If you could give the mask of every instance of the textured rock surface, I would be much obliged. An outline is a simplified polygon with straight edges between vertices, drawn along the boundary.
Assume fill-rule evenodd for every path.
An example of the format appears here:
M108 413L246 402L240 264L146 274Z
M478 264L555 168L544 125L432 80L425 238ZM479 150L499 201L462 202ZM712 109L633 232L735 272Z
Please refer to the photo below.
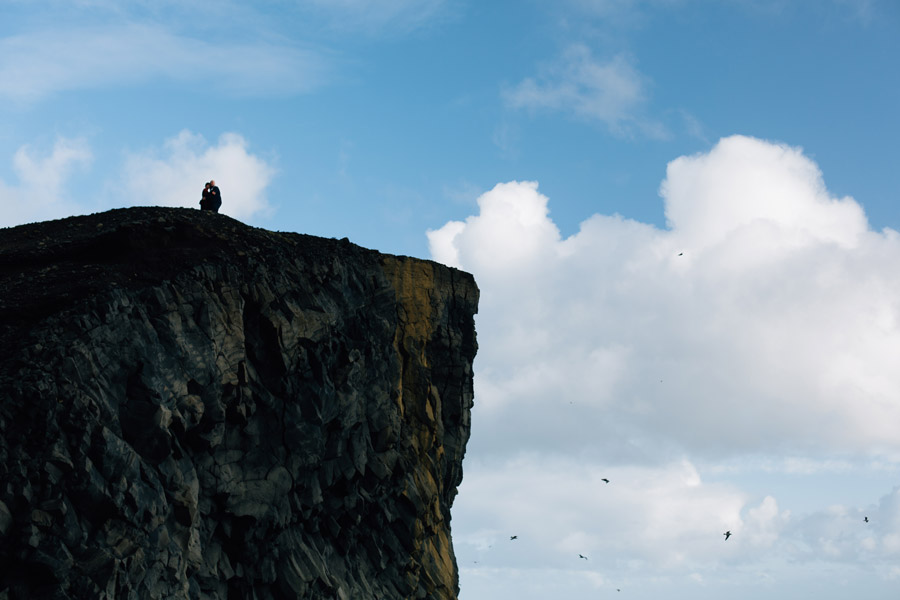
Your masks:
M225 216L184 209L134 208L0 231L0 599L35 598L456 598L458 585L449 524L469 430L478 289L470 275L427 261L384 255L341 241L252 229Z

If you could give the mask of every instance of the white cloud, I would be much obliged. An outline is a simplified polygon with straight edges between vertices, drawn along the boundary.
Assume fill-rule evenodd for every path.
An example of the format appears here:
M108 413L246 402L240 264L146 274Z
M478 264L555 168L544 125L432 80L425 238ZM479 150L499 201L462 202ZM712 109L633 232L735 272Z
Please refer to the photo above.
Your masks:
M113 25L70 27L44 30L0 38L0 98L20 102L34 101L56 92L103 87L107 85L136 85L148 82L175 81L240 95L286 94L304 92L322 84L329 68L323 55L283 43L259 42L228 43L179 35L162 26L119 23Z
M895 365L900 348L900 233L872 231L854 199L830 195L818 167L799 149L742 136L721 139L708 153L672 160L660 189L669 223L667 230L617 216L592 215L576 234L564 239L550 217L549 202L534 182L504 182L478 197L479 213L427 233L433 258L472 272L480 288L473 427L463 481L454 508L454 544L463 569L462 586L487 598L495 588L530 597L523 580L543 579L546 588L571 586L584 572L608 587L639 587L648 598L675 582L706 597L759 597L760 589L808 590L820 584L822 570L851 583L876 577L875 588L887 587L900 545L900 494L896 490L872 506L829 506L827 497L800 500L783 486L792 473L824 480L851 475L864 465L868 478L895 473L900 449L900 374ZM777 497L780 492L804 508L794 512ZM727 475L748 470L756 474L747 480Z
M77 214L125 206L150 205L197 208L205 182L214 179L221 190L223 201L221 212L242 220L268 216L274 209L267 200L266 191L276 171L268 161L249 151L247 142L239 133L222 134L216 144L209 144L203 137L183 130L176 136L164 142L163 146L128 155L118 174L90 186L91 190L105 189L105 193L87 190L77 194L73 190L73 175L92 163L93 154L86 140L59 138L49 153L43 154L33 146L22 146L16 151L12 162L18 181L14 183L0 182L0 226L12 226L24 223L62 218Z
M21 146L13 156L13 169L19 179L17 184L7 183L0 180L0 226L11 226L65 216L77 210L77 205L66 192L65 185L73 172L88 167L94 158L86 140L62 138L56 140L50 153L43 155L32 146Z
M728 560L765 558L789 518L770 496L756 502L731 485L703 482L696 468L686 460L655 466L617 466L603 467L566 458L528 454L500 463L470 462L454 508L454 523L465 521L469 534L454 534L454 543L463 561L477 561L480 565L505 568L548 567L577 571L583 568L605 567L625 560L671 573L689 573ZM733 537L726 542L723 532L731 530ZM587 556L588 562L580 562L578 555Z
M718 473L735 473L753 470L765 473L782 473L796 475L810 475L827 473L834 474L845 474L857 468L855 463L846 459L822 458L813 458L802 456L782 456L776 457L766 456L762 457L743 455L738 459L733 461L717 461L711 468ZM876 462L870 462L868 466L872 469L882 469L886 471L890 468L888 464L880 464Z
M475 597L491 597L489 589L505 590L504 596L537 598L571 586L581 594L595 587L601 589L628 588L639 597L661 597L647 588L690 581L708 588L702 595L690 595L690 585L681 597L715 598L731 587L741 599L759 597L761 588L774 586L778 598L799 597L790 592L790 583L808 591L827 579L859 578L858 565L864 565L864 579L890 580L900 548L897 489L868 510L836 506L799 518L782 509L774 496L752 497L732 485L703 481L694 465L685 460L654 466L600 466L571 457L553 457L524 454L514 459L495 463L469 460L454 508L454 546L461 569L461 589ZM530 589L535 580L543 586L543 595ZM873 586L890 589L890 585L873 582ZM722 534L727 530L733 534L727 541Z
M799 457L812 450L873 454L900 452L900 373L893 358L900 354L900 234L869 231L862 209L851 199L830 197L817 167L797 149L737 135L720 141L708 154L673 160L661 188L671 229L666 230L614 216L594 215L583 223L578 234L562 240L535 182L501 184L479 198L480 214L429 233L433 258L473 272L483 292L478 323L480 341L476 417L494 436L474 443L513 449L516 432L525 432L535 447L604 448L628 461L673 447L720 457L746 453L775 454L794 450Z
M716 245L734 236L751 235L779 246L764 245L750 260L758 261L761 255L781 259L787 249L782 244L793 247L833 243L845 248L855 247L868 228L862 208L851 198L834 199L829 196L818 167L798 149L740 136L722 139L710 154L678 158L668 165L666 180L662 183L661 194L666 200L666 214L669 226L695 250Z
M833 505L793 521L784 531L785 540L782 546L791 551L793 560L819 560L824 557L832 561L857 562L883 567L893 566L900 555L900 488L896 488L881 498L876 505L865 507L850 507L842 505Z
M605 123L613 133L628 134L636 131L655 137L665 137L666 133L661 125L640 116L640 110L645 101L645 79L626 57L620 55L604 62L596 60L588 47L582 44L573 44L566 49L559 61L541 66L537 78L527 78L503 94L507 103L512 108L571 112L579 117Z
M122 185L118 191L127 206L149 205L197 207L205 182L214 179L221 190L223 203L220 212L243 220L272 210L264 194L276 170L264 160L248 151L246 140L238 134L228 133L221 135L216 145L209 145L203 137L184 130L179 135L166 141L162 152L152 150L129 156L125 164Z

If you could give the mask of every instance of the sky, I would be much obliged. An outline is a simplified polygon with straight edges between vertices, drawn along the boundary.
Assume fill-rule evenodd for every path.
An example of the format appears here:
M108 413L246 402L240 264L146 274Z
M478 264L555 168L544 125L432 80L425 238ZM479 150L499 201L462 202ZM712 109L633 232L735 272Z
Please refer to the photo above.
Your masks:
M570 598L692 599L897 598L900 593L900 151L900 4L893 0L216 0L0 0L0 227L138 205L197 207L204 182L214 178L222 192L222 212L256 227L339 238L388 253L432 259L473 273L481 291L471 437L451 521L463 600Z

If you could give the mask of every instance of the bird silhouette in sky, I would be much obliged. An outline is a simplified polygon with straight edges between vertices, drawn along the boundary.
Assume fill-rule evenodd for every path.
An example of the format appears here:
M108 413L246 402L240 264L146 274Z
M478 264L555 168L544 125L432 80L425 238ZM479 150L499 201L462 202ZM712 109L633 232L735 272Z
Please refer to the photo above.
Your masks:
M602 481L608 484L609 483L609 479L605 478L601 478L601 482Z
M866 515L864 518L864 522L868 523L869 521L868 517Z
M680 256L684 255L683 254L683 252L681 252L677 255Z
M725 537L726 542L732 534L731 534L730 530L728 531L727 531L723 534Z
M510 536L510 540L515 540L519 537L516 535L512 535L514 536Z
M589 559L585 556L581 554L578 554L579 558L586 560L588 560Z

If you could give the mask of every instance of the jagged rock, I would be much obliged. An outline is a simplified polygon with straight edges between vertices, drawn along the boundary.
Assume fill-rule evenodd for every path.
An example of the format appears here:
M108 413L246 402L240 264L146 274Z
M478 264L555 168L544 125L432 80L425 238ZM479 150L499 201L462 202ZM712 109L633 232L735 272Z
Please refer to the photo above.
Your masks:
M456 598L457 572L450 536L450 508L462 477L461 464L469 434L478 289L470 275L428 261L385 255L341 241L253 229L220 214L182 209L134 208L0 230L0 529L0 598L23 598L296 598L319 599Z

